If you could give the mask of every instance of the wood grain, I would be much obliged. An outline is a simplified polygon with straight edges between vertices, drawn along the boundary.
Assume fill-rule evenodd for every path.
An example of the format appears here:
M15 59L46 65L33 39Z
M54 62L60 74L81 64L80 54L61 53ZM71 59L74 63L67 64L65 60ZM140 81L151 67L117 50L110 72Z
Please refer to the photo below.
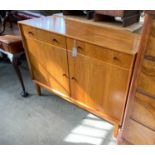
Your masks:
M143 62L141 71L138 82L138 88L139 88L143 90L151 95L155 96L155 63L154 61L150 61L146 59L144 59Z
M138 122L151 129L155 131L155 101L154 99L137 92L135 98L135 102L134 107L132 111L131 117Z
M130 143L135 144L144 145L151 144L155 144L155 132L149 129L138 123L133 120L130 119L128 123L128 126L126 130L125 131L125 137L124 135L125 139L127 139Z
M155 49L155 21L152 22L152 27L149 39L148 46L146 53L146 55L149 55L155 57L155 51L154 53Z

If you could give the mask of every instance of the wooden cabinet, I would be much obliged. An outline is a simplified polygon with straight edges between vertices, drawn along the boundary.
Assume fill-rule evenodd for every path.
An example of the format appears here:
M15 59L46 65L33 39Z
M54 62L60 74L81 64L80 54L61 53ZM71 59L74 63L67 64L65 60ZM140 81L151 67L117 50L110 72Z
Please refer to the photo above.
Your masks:
M139 50L135 64L135 69L133 73L132 83L130 87L129 94L127 102L127 107L126 109L122 127L119 133L118 143L120 144L124 143L137 144L155 144L155 50L154 52L155 46L155 11L146 11L142 35L140 42Z
M46 17L24 21L20 21L19 25L23 41L25 47L27 58L33 81L34 81L37 87L37 91L40 95L40 88L43 87L62 97L86 110L96 115L109 121L115 125L115 137L117 134L118 128L121 124L127 96L135 58L136 56L136 51L137 35L122 29L103 27L105 26L97 26L92 24L84 23L80 21L72 20L62 16L54 15L55 16ZM79 24L81 28L79 32Z

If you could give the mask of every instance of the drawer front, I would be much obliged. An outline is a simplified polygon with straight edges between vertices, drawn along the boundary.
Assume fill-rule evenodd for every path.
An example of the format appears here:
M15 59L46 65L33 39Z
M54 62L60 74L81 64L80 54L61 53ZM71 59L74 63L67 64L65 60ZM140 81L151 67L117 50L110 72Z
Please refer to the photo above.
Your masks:
M155 57L155 22L153 22L152 25L152 27L149 39L148 44L147 50L146 53L147 55Z
M135 98L134 107L131 114L131 117L138 122L141 122L139 123L143 124L149 128L153 129L154 131L155 129L155 99L153 99L149 97L137 92Z
M128 124L124 134L124 138L127 139L130 143L139 145L146 144L144 145L151 144L155 144L155 132L138 123L133 120L130 119L128 122Z
M142 89L144 91L149 94L153 96L155 96L155 62L153 61L149 61L151 60L144 59L143 64L141 70L140 76L138 82L138 88Z
M68 51L72 51L72 48L76 46L78 51L78 54L82 54L86 56L94 58L105 62L111 64L127 69L131 69L133 64L134 58L134 56L115 51L102 47L94 45L80 41L76 41L76 44L73 39L71 39L67 38L67 47Z
M146 51L146 55L148 55L154 57L155 57L155 36L153 37L154 36L150 36L148 43L148 46Z
M46 42L59 47L66 48L66 46L65 37L57 34L54 34L54 33L39 29L27 26L22 26L23 32L26 38L27 37L28 37L39 40Z

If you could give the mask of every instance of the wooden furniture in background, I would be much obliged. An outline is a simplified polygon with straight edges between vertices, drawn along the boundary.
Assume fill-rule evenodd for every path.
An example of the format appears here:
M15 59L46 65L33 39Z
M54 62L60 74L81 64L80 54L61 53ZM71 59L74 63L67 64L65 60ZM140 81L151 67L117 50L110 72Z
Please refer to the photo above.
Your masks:
M85 23L81 21L69 19L63 16L55 15L52 16L18 22L25 48L30 71L32 76L32 78L36 85L37 94L41 95L41 87L45 88L88 111L114 124L115 128L114 133L115 137L117 135L118 129L122 122L123 115L127 97L136 54L138 36L121 28L115 27L112 28L107 26L99 26L92 24Z
M96 10L94 14L94 20L97 21L101 20L104 21L114 21L115 19L115 17L120 17L121 19L122 25L125 27L133 24L137 22L139 22L140 16L140 11L136 10Z
M86 16L87 19L92 19L94 14L94 10L63 10L63 14L66 15L80 16Z
M11 22L15 22L28 19L37 18L45 16L48 16L53 14L63 12L59 10L11 10L10 13L11 19L9 19L13 21Z
M143 30L140 43L139 50L135 66L132 82L128 99L125 117L123 122L123 126L119 134L118 143L119 144L155 144L155 11L147 11L146 10L145 15L146 13L144 23Z
M22 89L21 96L26 97L28 96L28 93L26 92L23 80L20 69L19 68L19 58L24 52L24 50L22 44L21 38L19 36L9 35L3 35L5 36L0 36L0 52L4 53L3 54L7 55L7 56L12 64L16 72L18 78L22 87Z

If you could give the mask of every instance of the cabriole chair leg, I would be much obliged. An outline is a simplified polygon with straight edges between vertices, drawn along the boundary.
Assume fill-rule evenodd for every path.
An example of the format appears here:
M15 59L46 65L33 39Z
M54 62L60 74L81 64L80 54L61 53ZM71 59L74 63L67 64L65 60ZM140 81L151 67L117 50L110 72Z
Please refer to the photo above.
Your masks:
M17 76L20 82L22 89L21 96L23 97L27 97L29 94L26 92L23 80L19 66L19 63L17 59L13 59L12 64L15 70Z

